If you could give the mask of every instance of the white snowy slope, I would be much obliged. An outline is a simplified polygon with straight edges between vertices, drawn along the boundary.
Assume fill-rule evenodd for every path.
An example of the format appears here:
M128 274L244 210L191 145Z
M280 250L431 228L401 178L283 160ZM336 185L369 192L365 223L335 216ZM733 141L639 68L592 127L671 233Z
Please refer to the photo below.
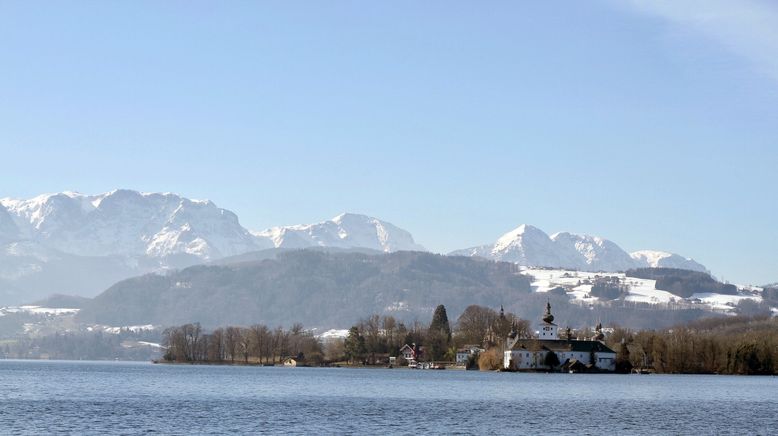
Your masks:
M575 252L559 246L544 232L536 227L527 224L523 224L515 229L503 235L492 245L486 245L452 252L451 255L477 256L484 257L489 259L517 263L521 265L571 268L576 269L582 266L582 261Z
M685 269L703 272L709 272L706 268L692 259L668 252L652 250L641 250L629 254L633 259L643 266L652 267L659 267Z
M738 286L738 295L729 295L713 293L702 293L694 294L688 298L684 298L662 289L656 289L656 281L626 276L624 273L598 273L572 270L522 267L521 274L532 278L531 286L534 292L542 293L561 289L572 301L582 304L609 304L591 295L592 284L598 279L605 277L618 280L618 283L627 289L627 294L624 298L625 301L658 305L671 305L684 308L699 308L729 314L735 314L737 305L744 300L751 300L755 302L762 302L761 288L745 286Z
M93 196L70 192L42 195L29 200L1 199L0 206L12 217L21 238L38 242L48 247L67 253L83 256L123 255L162 258L173 255L187 254L204 260L237 254L259 248L250 233L239 224L237 216L229 211L219 208L210 201L191 200L173 194L143 193L127 190L117 190Z
M691 259L670 253L654 251L641 251L629 254L613 242L601 237L564 232L556 233L550 237L539 228L523 224L517 228L501 236L494 244L453 251L450 255L477 256L495 260L514 262L524 266L563 268L591 271L602 271L611 272L643 267L665 267L685 269L707 272L704 266Z
M530 268L522 267L521 274L533 277L531 285L534 291L544 293L556 288L562 288L571 299L589 303L599 302L598 298L590 295L592 284L595 280L604 275L600 273L568 270ZM655 289L656 281L631 277L626 277L624 273L608 273L607 277L617 277L621 283L629 287L629 295L624 298L627 301L655 304L669 303L682 299L669 292Z
M551 236L551 239L559 246L576 253L582 257L584 266L581 269L592 271L623 271L634 267L635 263L630 255L613 242L603 238L587 235L581 235L564 232L560 232Z
M410 233L384 221L368 216L349 213L344 213L329 220L314 224L276 227L260 232L253 232L260 244L270 243L272 247L283 248L329 247L344 248L367 248L386 252L399 251L425 251L424 247L414 242L413 238Z

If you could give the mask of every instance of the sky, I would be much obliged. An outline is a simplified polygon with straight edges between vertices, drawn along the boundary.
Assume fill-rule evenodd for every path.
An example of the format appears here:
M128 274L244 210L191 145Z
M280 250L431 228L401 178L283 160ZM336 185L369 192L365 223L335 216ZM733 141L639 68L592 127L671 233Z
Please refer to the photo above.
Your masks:
M778 281L778 3L758 0L534 2L399 1L395 2L186 2L29 2L0 0L0 197L24 198L67 190L92 194L122 188L153 192L172 191L191 198L208 199L237 213L246 228L317 222L347 211L377 216L411 232L419 243L438 253L486 243L525 222L549 232L566 231L606 236L627 250L658 249L679 253L705 264L719 279L758 284Z

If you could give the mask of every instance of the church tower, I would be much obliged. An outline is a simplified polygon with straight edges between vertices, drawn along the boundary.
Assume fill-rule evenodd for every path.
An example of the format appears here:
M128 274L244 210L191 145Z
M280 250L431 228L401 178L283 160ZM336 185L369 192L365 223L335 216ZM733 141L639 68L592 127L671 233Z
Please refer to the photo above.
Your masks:
M550 302L547 302L546 310L542 318L542 323L540 324L540 328L538 336L538 339L543 340L558 340L558 329L557 325L553 323L554 317L551 313L551 309Z

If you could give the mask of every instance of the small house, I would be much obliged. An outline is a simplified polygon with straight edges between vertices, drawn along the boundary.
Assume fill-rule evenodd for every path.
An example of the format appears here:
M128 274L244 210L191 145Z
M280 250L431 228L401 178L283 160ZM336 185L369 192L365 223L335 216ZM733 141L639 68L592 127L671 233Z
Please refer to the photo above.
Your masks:
M467 345L457 350L456 357L456 366L462 366L466 365L470 357L480 353L484 351L484 350L476 345Z

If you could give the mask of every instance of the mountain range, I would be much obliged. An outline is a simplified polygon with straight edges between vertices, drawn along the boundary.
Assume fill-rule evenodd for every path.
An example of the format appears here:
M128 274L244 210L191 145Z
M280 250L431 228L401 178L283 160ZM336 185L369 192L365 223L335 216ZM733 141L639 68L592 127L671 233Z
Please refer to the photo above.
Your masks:
M287 326L299 321L309 327L345 329L371 314L387 314L407 323L428 319L437 305L443 302L452 318L473 304L496 308L502 306L525 319L534 320L549 301L554 305L555 314L575 327L591 326L600 321L633 328L655 328L672 325L710 315L707 305L691 303L667 292L654 289L654 280L643 280L618 274L621 283L631 283L633 288L628 295L597 297L591 281L598 274L550 270L526 271L512 263L491 261L475 257L447 256L425 252L404 251L387 253L325 248L319 249L271 249L262 251L264 257L223 264L198 265L164 274L149 274L120 281L92 299L76 302L81 308L75 319L85 325L131 326L144 325L167 326L197 321L207 328L228 324L247 325L260 322L273 326ZM660 277L689 273L699 274L713 290L721 285L705 274L679 270L651 269L632 272L652 271ZM632 291L670 297L666 301L654 303L635 301ZM560 279L560 284L545 283L545 272ZM681 302L674 307L669 307L671 297ZM683 286L688 293L698 292Z
M382 220L368 216L348 213L314 224L275 227L261 231L252 231L242 226L236 214L209 201L188 199L172 193L144 193L131 190L116 190L92 196L70 192L42 195L29 199L0 199L0 306L30 301L56 293L93 296L120 280L154 271L161 271L244 256L267 249L293 249L315 247L364 250L380 252L425 251L408 232ZM559 233L549 236L535 227L523 225L501 237L493 244L455 251L453 255L476 256L534 266L561 267L594 271L619 271L640 266L663 266L706 271L702 265L678 255L655 251L641 251L629 254L610 241L594 236Z
M628 253L613 242L601 237L564 232L556 233L550 236L538 228L527 224L523 224L499 237L494 243L451 252L450 255L477 256L493 260L511 262L526 266L562 268L589 271L617 272L635 268L654 267L676 268L703 272L707 272L706 268L692 259L664 251L644 250Z
M407 250L424 250L407 232L379 219L355 214L342 214L330 220L314 224L277 227L255 233L241 226L237 215L206 200L192 200L170 193L145 193L129 190L115 190L107 193L92 195L69 192L42 195L24 200L0 198L0 304L15 304L55 293L93 296L119 280L153 271L175 269L270 248L302 248L311 247L362 248L384 252Z

